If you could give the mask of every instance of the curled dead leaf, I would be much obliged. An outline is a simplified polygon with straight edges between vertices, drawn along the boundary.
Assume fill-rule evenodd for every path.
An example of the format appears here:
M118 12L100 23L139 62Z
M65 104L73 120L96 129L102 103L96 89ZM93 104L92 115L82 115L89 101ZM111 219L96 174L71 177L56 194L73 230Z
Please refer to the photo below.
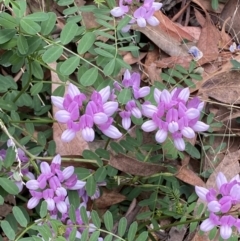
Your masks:
M238 71L229 71L231 72L221 73L219 74L214 76L213 78L209 79L203 84L199 90L199 94L202 94L227 104L240 104L240 80L239 76L240 76Z
M115 168L129 174L143 176L150 176L157 173L167 171L167 168L156 164L149 163L137 161L136 159L132 158L122 154L119 154L115 156L112 155L110 159L109 164Z
M102 196L94 201L94 203L98 209L103 209L115 204L119 203L127 199L126 198L126 197L118 192L114 191L110 191L105 188L104 187Z
M191 185L196 186L205 186L205 184L201 178L194 172L191 170L186 167L188 166L177 166L178 172L176 175L177 178Z

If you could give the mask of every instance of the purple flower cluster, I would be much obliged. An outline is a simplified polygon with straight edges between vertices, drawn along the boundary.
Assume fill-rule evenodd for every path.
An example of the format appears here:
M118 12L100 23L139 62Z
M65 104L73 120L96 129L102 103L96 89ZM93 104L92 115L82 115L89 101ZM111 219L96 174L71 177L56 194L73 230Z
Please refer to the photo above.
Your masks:
M29 171L29 167L20 168L20 171L17 165L17 169L13 170L15 169L12 167L10 172L8 172L8 175L13 182L15 183L19 190L19 192L21 192L23 188L24 182L21 178L25 177L29 179L34 179L34 177L33 173ZM24 151L19 148L17 148L16 153L16 160L20 161L21 166L27 164L29 160L28 159L25 154ZM0 161L4 161L4 160L6 157L6 151L7 150L4 149L0 150ZM12 147L13 145L12 141L10 140L8 140L7 145L8 147Z
M131 125L131 116L133 116L136 118L141 118L142 116L142 111L140 107L140 103L137 100L146 96L150 93L150 87L141 87L140 89L140 74L138 73L133 73L132 76L128 70L126 70L124 74L124 77L122 81L123 88L127 88L132 90L132 100L128 101L125 106L125 109L120 111L119 114L121 116L122 120L122 125L125 130L129 129ZM119 91L123 90L122 89L115 81L114 87Z
M159 23L158 19L154 16L153 17L154 12L160 10L162 6L162 3L154 2L154 0L144 0L143 4L140 7L140 1L138 0L133 2L138 4L138 8L134 11L133 16L129 23L132 24L136 22L137 22L138 26L141 27L146 27L147 23L152 26L157 26ZM130 8L133 4L132 0L120 0L119 2L119 6L114 8L110 11L113 17L122 17L127 14L129 14ZM130 25L128 25L124 27L122 31L126 32L130 29Z
M64 97L60 97L52 96L51 98L54 105L60 109L60 110L56 112L55 117L58 122L67 124L67 130L64 131L61 138L64 142L68 142L72 140L75 136L77 132L81 131L84 139L89 142L93 141L95 137L94 124L104 134L109 137L113 139L119 139L122 135L119 131L113 124L113 120L112 116L118 108L118 103L115 101L109 101L111 94L110 87L108 86L99 91L100 92L94 91L91 96L91 97L86 106L85 111L84 109L83 102L87 99L85 95L79 91L79 90L74 84L70 84L68 89L68 93Z
M240 177L238 174L229 181L228 181L223 173L219 172L216 179L217 186L218 190L214 189L213 188L209 190L203 187L196 186L195 190L200 199L201 199L205 202L207 202L207 206L210 213L209 218L203 221L199 228L203 231L207 232L217 226L220 227L220 234L223 239L227 239L231 237L232 233L232 228L236 228L240 233L240 220L238 217L238 213L236 213L236 218L233 211L230 215L230 210L240 203Z
M60 155L56 155L52 161L51 166L46 162L41 162L40 167L41 173L36 180L34 179L30 180L26 183L26 187L29 189L32 196L28 202L27 207L31 209L35 208L42 199L47 202L47 209L50 211L58 211L64 215L67 211L67 205L66 201L67 197L67 190L80 190L85 187L85 182L78 180L77 176L74 172L74 167L72 166L67 167L61 170L61 159Z
M88 229L89 234L94 233L92 232L96 231L96 226L92 223L90 222L91 218L90 213L89 211L86 211L89 221L88 223L84 223L84 221L82 219L81 214L80 212L81 208L87 208L87 206L85 202L82 202L79 206L75 211L75 213L76 221L73 223L69 216L70 208L70 204L68 200L68 198L66 198L67 210L68 211L60 216L62 217L59 217L57 210L51 211L50 214L50 218L53 220L57 220L61 221L65 226L66 224L66 229L64 234L64 238L65 236L66 240L69 240L69 237L73 229L73 227L77 227L76 234L75 238L81 239L82 233L84 230ZM57 236L52 227L51 232L52 230L52 237L53 237ZM103 241L103 238L100 237L96 240L100 241ZM51 226L51 222L49 222L50 227ZM39 223L39 225L42 225L42 223ZM39 236L41 237L40 233Z
M166 90L161 91L157 89L154 90L154 98L157 104L158 105L154 105L146 101L142 106L142 111L143 115L151 119L142 124L142 129L146 132L151 132L157 130L155 138L158 143L163 143L167 138L170 133L173 140L175 147L180 151L185 150L185 143L183 137L188 138L192 138L195 136L195 132L199 132L206 131L209 127L208 125L200 121L199 120L201 111L205 104L196 97L190 100L189 99L190 91L189 93L189 88L179 89L181 88L175 88L171 93Z

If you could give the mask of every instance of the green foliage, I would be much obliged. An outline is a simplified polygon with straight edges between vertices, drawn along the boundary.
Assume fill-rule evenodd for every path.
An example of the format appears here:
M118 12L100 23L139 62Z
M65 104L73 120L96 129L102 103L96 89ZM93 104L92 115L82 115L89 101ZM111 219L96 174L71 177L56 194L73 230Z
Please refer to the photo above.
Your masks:
M189 69L187 70L181 66L180 65L176 65L174 68L170 68L161 73L161 77L167 84L172 85L179 86L181 87L183 83L190 88L194 88L196 87L193 81L193 80L198 81L202 80L202 78L200 74L195 70L196 66L196 62L192 61L191 60L189 67Z

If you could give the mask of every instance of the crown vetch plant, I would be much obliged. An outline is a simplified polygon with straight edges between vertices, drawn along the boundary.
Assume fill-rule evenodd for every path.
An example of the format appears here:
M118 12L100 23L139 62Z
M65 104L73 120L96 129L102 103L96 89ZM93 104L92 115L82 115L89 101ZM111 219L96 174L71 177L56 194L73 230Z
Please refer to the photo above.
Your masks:
M153 0L119 0L117 8L114 1L95 0L98 6L77 6L76 1L57 0L53 2L64 8L62 15L67 21L60 34L56 30L57 15L50 11L27 14L27 2L8 0L1 3L3 8L0 14L0 43L1 57L0 62L2 74L0 78L0 124L2 131L0 135L1 148L0 153L0 205L4 205L5 199L9 193L16 204L5 217L0 212L0 238L17 241L41 240L70 241L88 240L95 241L111 240L132 241L144 241L153 238L151 227L157 228L158 219L169 219L174 222L167 227L182 225L183 213L191 214L196 203L189 193L189 187L177 180L168 161L168 156L183 157L182 151L190 152L184 140L195 138L196 133L208 131L209 125L200 120L204 105L198 97L191 98L189 89L192 85L188 78L201 80L201 76L194 72L197 65L193 60L188 71L180 66L172 69L178 78L168 82L169 75L163 80L169 84L155 83L151 87L141 81L141 73L130 71L131 66L124 62L120 51L129 51L138 56L139 47L147 44L142 42L140 32L130 30L134 23L143 28L148 25L157 26L160 21L153 15L162 8L162 4ZM219 226L222 239L231 237L233 228L240 231L240 223L238 215L231 209L240 203L239 188L240 179L237 175L229 183L221 172L217 178L218 190L196 187L196 194L207 203L209 214L199 227L205 232ZM79 131L85 141L92 142L98 139L100 148L85 150L81 153L71 153L75 158L57 154L59 142L52 140L53 133L52 122L63 123L65 128L61 135L61 141L75 145L74 139ZM143 164L152 166L164 163L170 171L166 173L155 173L151 176L143 175L134 176L131 170L124 171L112 164L112 151L123 154L115 157L121 167L121 161L135 161L134 170ZM127 208L135 200L139 201L138 205L146 208L147 212L139 213L131 224L125 216ZM92 12L100 28L87 28L83 20L83 12ZM54 83L47 77L46 68L58 74L58 86L52 95L50 85ZM196 62L202 56L202 52L195 46L188 50ZM103 194L103 209L110 209L102 215L101 205L96 201ZM154 132L149 143L145 143L145 135L150 132ZM51 112L51 103L58 109L53 118ZM147 191L151 194L145 199L138 195ZM9 74L9 73L18 73L18 83ZM145 227L137 227L140 220L146 222ZM124 69L123 79L119 81L119 72ZM48 66L56 61L56 70ZM117 198L115 188L121 184ZM170 91L170 84L178 86ZM76 72L77 83L72 78ZM101 37L107 38L107 42L101 41ZM170 148L164 148L170 143ZM88 167L82 166L82 161ZM197 147L193 150L198 153ZM184 220L188 223L193 220Z
M240 221L237 211L231 211L234 207L240 203L240 177L238 174L229 181L228 181L223 173L219 172L216 179L217 190L213 188L209 189L209 190L203 187L196 186L195 190L200 199L207 203L207 208L210 213L209 218L203 221L201 225L200 224L200 229L205 232L209 231L215 227L220 227L220 234L223 239L228 239L231 237L233 228L237 229L240 233Z

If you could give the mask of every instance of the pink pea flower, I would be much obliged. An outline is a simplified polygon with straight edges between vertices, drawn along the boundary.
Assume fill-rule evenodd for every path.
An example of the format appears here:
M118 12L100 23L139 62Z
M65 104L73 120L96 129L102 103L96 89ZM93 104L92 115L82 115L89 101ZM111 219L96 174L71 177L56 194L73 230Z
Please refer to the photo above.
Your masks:
M129 11L129 7L124 5L123 4L123 0L120 0L119 3L119 7L117 7L113 8L110 12L112 15L112 16L116 17L120 17L124 15Z

